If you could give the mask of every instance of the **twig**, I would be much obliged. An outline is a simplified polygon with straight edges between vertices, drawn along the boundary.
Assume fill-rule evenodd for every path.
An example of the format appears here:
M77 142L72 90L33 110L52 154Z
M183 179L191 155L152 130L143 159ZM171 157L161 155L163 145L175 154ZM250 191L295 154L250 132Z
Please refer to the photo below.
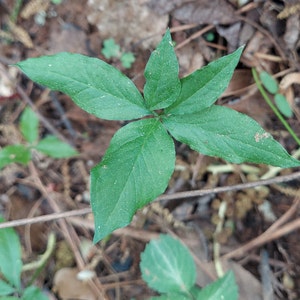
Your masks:
M195 33L188 38L183 41L182 43L178 44L175 48L175 50L177 50L181 48L192 41L193 40L201 36L202 35L215 27L214 25L207 25L207 26L200 30Z
M270 228L261 235L242 246L226 254L220 258L225 259L237 258L243 255L250 250L263 245L267 243L293 231L300 228L300 219L295 220L280 228L278 228L283 222L287 220L287 216L290 217L291 215L290 209L293 213L295 210L295 206L298 206L300 202L300 198L295 200L295 202L291 208L279 219L272 225L272 229L270 232Z
M83 259L77 246L75 245L74 240L79 240L73 227L68 225L65 219L59 219L58 222L64 236L64 237L73 251L77 265L80 270L84 270L85 263ZM38 188L46 199L47 199L53 211L57 213L60 212L60 208L54 199L50 196L38 175L33 162L29 162L29 168L35 182ZM103 288L98 286L92 280L88 281L90 286L95 294L101 296L101 299L107 299L103 293Z
M30 218L15 220L7 222L4 222L0 224L0 229L11 227L16 227L31 224L42 222L53 221L63 218L66 218L88 214L92 212L91 208L82 208L84 209L80 209L64 212L62 212L45 215L40 216L32 218Z
M220 205L218 213L219 220L215 231L213 235L213 251L214 261L216 272L219 278L223 276L224 275L224 271L220 258L220 252L221 246L218 240L219 236L221 233L223 228L227 206L227 201L223 200Z
M284 214L265 231L265 234L270 234L274 232L282 225L288 221L296 212L300 203L300 198L296 198L296 199L293 204Z
M223 187L219 187L210 189L197 190L185 192L181 192L171 195L163 195L157 198L155 201L172 200L178 200L186 198L191 198L198 197L206 195L232 191L241 190L266 185L291 181L300 178L300 172L296 172L288 175L279 176L271 179L257 181L246 183ZM10 227L14 227L41 222L51 221L69 217L82 215L91 213L92 212L91 208L83 208L85 209L71 210L73 211L55 213L32 218L27 219L23 219L0 223L0 229Z
M300 178L300 171L292 174L280 176L270 179L256 181L245 183L229 186L224 187L220 187L209 189L198 190L185 192L181 192L171 195L163 195L157 198L155 201L168 200L178 200L186 198L198 197L210 194L215 194L217 193L233 191L245 189L252 188L259 186L268 185L276 183L280 183L289 181L294 180Z

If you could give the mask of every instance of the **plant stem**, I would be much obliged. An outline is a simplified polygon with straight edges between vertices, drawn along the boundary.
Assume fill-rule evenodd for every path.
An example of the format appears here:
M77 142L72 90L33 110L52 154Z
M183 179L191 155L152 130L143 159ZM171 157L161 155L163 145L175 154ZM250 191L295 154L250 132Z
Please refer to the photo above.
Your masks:
M270 107L281 122L285 127L290 134L300 147L300 140L292 129L284 118L277 109L275 105L274 105L264 89L258 77L257 70L256 72L255 68L252 68L252 73L253 77L258 89L265 100Z
M32 285L33 282L38 276L52 254L54 250L56 242L56 238L54 233L52 232L51 232L48 239L47 248L44 254L40 257L38 261L35 261L30 263L23 266L22 271L22 272L36 269L36 270L33 275L33 276L30 281L28 286Z
M225 273L224 272L222 264L220 258L220 254L221 246L218 240L218 237L221 233L223 228L226 210L227 210L227 201L223 200L220 205L218 213L219 219L219 221L216 227L216 229L214 233L213 244L213 250L214 262L216 271L219 278L223 277Z

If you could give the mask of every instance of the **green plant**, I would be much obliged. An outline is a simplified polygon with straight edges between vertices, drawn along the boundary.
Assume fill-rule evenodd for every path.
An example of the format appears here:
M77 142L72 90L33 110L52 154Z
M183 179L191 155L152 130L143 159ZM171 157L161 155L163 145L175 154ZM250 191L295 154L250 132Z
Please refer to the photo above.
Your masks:
M42 139L38 141L38 133L39 121L37 116L31 108L26 107L23 112L20 119L20 129L21 133L27 144L19 144L11 145L4 147L0 150L0 169L11 163L16 163L27 164L31 159L31 150L34 149L55 158L64 158L72 156L78 154L74 148L67 144L61 141L57 138L55 136L49 135Z
M132 63L135 61L135 58L132 52L122 52L119 45L115 43L114 39L110 38L112 39L105 39L103 43L103 47L101 52L104 56L107 59L116 58L120 60L123 67L126 68L131 68Z
M230 162L239 163L246 161L254 163L262 163L284 167L299 167L300 162L289 155L283 147L266 132L253 119L228 108L213 104L228 85L243 49L239 48L233 53L223 57L182 79L178 78L179 67L169 30L167 31L157 48L151 55L145 70L146 83L144 87L144 98L139 92L132 81L113 67L98 59L70 53L59 53L55 55L29 59L16 64L29 78L52 89L67 93L79 107L100 118L111 120L132 120L143 118L128 124L116 132L101 162L91 170L91 203L95 221L94 243L98 241L116 229L128 225L136 211L164 192L175 167L175 147L172 137L181 142L187 144L193 149L207 155L220 157Z
M192 257L188 249L178 240L168 235L160 235L159 239L150 241L141 255L141 261L140 266L142 274L142 278L146 281L149 287L162 294L161 296L151 298L151 299L170 300L178 299L183 300L193 299L194 300L211 300L215 299L232 300L238 299L238 288L235 281L233 272L229 272L223 277L201 289L195 285L196 277L196 268Z
M296 142L300 145L300 140L284 118L282 114L286 117L291 117L293 113L286 99L282 94L278 92L279 88L277 82L271 75L264 71L259 74L259 76L254 68L252 68L252 74L256 84L261 94L267 103L281 122ZM275 106L267 94L266 89L269 93L274 95L274 99L276 106Z
M292 117L293 113L290 106L285 97L285 96L278 92L279 91L279 87L277 82L270 74L265 71L262 71L259 75L261 81L268 92L274 95L274 101L276 105L279 110L284 116L288 118Z
M22 287L21 282L21 273L23 264L21 258L21 247L18 235L16 233L12 228L5 228L0 230L0 293L1 299L6 300L16 300L14 299L30 300L34 299L39 300L48 300L48 296L47 298L37 286L30 285L25 288ZM0 222L4 221L2 217L0 217Z

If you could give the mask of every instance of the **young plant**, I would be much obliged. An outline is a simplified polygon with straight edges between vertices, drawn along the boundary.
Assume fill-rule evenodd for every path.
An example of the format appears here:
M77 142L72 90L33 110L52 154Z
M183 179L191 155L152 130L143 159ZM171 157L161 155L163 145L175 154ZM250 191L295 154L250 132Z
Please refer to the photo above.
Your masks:
M26 107L23 112L20 119L20 130L24 139L27 143L26 145L22 144L11 145L4 147L0 150L0 169L11 163L20 163L26 165L31 159L31 150L34 149L55 158L66 158L78 154L78 153L74 148L67 144L61 141L53 135L49 135L42 139L38 141L38 133L39 121L37 116L30 107Z
M234 274L230 271L223 277L201 289L195 285L196 277L196 268L192 257L188 249L178 240L168 235L160 235L160 239L150 241L141 255L141 259L140 268L142 273L142 277L149 287L162 294L160 297L153 297L150 299L171 300L177 299L184 300L211 300L215 299L232 300L238 299L238 288L234 278Z
M292 117L293 113L291 108L288 102L285 97L285 96L280 93L279 92L279 87L277 82L270 74L265 71L262 71L259 75L261 81L267 91L274 96L274 101L276 105L279 110L284 116L288 118Z
M213 104L226 88L242 53L242 47L182 79L178 77L179 68L169 29L157 48L151 55L145 70L146 81L143 97L132 81L113 67L98 59L77 54L65 53L28 59L16 64L29 78L52 89L67 93L79 107L100 118L111 120L129 120L142 119L130 123L118 130L112 139L109 147L101 162L91 170L91 202L95 223L94 243L98 241L116 229L128 225L136 211L164 192L175 167L175 148L173 138L206 155L217 156L234 163L250 162L255 163L263 163L283 167L299 167L300 162L289 155L283 147L266 132L253 119L228 108Z
M281 122L296 142L300 145L300 140L296 134L282 115L288 118L292 116L293 114L289 104L286 99L282 94L278 92L279 88L277 81L269 74L264 71L258 75L254 67L252 70L252 74L256 84L261 94L267 103ZM276 105L274 105L268 95L267 91L274 96L274 101Z
M40 300L48 300L48 297L45 296L39 288L31 285L23 289L21 283L21 273L23 264L21 258L21 247L19 238L15 231L11 228L0 229L0 298L7 300L17 300L15 299L29 300L33 299ZM0 222L4 221L2 217L0 217Z
M120 60L123 67L126 68L131 68L132 63L136 60L135 59L134 55L130 52L122 52L119 45L115 43L114 39L105 39L103 43L103 47L101 52L104 56L107 59L116 58Z

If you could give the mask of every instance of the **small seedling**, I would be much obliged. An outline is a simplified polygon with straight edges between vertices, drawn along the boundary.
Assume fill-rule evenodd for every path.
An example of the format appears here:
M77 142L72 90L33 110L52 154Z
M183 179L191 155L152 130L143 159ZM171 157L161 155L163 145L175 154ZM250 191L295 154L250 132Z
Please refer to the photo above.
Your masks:
M114 39L105 39L103 43L103 47L101 52L104 56L107 59L116 58L120 60L123 67L126 68L131 68L132 64L133 62L134 64L135 59L134 55L130 52L123 52L118 44L115 43Z
M260 92L264 99L287 130L296 142L300 145L300 140L294 131L287 122L282 115L282 114L286 117L292 117L293 113L286 99L282 94L278 93L279 88L277 83L275 79L271 75L264 71L258 75L255 69L252 67L252 74L256 84ZM274 105L267 92L274 95L274 100L276 105Z
M276 105L279 110L285 117L289 118L293 116L293 112L288 102L285 97L285 96L278 92L279 88L277 81L268 73L264 71L262 71L259 75L261 81L263 85L268 92L274 96L274 101Z
M184 300L205 300L214 299L233 300L238 299L238 288L234 278L234 274L230 271L223 277L201 289L195 284L196 278L196 268L192 256L187 247L183 245L180 241L168 235L160 235L159 239L150 241L141 255L141 261L140 266L143 280L147 283L149 287L162 294L158 297L153 297L150 299L171 300L177 299Z
M23 264L21 258L21 247L19 238L15 231L11 228L0 229L0 298L7 300L15 300L19 299L24 300L29 300L33 299L40 300L48 300L48 298L38 287L31 285L23 289L21 282L21 273ZM4 221L2 217L0 217L0 222Z
M11 145L4 147L0 150L0 169L11 163L20 163L26 165L31 159L31 150L34 149L55 158L66 158L78 154L76 150L68 144L61 141L56 137L52 135L49 135L39 141L38 137L38 133L39 121L37 116L31 108L26 107L23 112L20 119L20 129L21 133L27 144L21 144Z
M295 167L300 165L299 161L290 156L282 146L254 120L247 116L225 107L214 104L228 85L243 49L242 47L182 79L178 78L179 68L169 29L155 51L151 54L144 73L146 81L143 97L132 81L115 68L101 60L77 54L63 53L25 60L16 65L31 79L54 90L58 90L69 95L78 106L97 117L110 120L137 120L124 126L116 132L102 160L91 172L91 202L95 223L94 243L108 235L114 230L129 224L135 212L164 192L175 167L175 147L173 139L187 144L193 149L205 155L217 156L233 163L240 163L244 162L261 163L282 167Z

